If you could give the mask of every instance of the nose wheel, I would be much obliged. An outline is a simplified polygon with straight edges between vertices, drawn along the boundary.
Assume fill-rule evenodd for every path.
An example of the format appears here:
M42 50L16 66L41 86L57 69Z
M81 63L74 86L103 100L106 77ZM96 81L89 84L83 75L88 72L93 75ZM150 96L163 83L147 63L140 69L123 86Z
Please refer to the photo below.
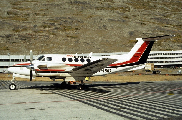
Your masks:
M16 90L16 85L13 83L12 83L9 85L9 89L12 90Z
M9 85L9 89L12 90L16 90L15 80L16 82L15 77L13 77L12 81L11 79L11 84Z

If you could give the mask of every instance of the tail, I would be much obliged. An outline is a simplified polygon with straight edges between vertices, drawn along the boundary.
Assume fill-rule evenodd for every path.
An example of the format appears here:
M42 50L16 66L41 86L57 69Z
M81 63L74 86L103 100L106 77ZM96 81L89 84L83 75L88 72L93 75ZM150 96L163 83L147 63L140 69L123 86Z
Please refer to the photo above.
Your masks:
M172 37L174 35L165 35L163 36L152 37L146 38L136 38L137 41L138 39L138 41L127 55L127 58L129 58L125 61L121 63L118 63L112 64L109 66L115 67L122 66L120 67L125 66L137 65L146 63L148 56L155 41L166 38Z

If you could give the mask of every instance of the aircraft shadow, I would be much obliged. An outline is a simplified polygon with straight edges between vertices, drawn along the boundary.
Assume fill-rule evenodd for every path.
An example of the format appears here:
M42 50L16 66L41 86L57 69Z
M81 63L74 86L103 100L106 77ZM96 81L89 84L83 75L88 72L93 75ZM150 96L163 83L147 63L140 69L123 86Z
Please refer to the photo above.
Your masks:
M141 82L134 82L118 83L110 83L106 82L108 83L98 82L99 83L95 82L91 84L85 84L82 88L81 90L88 91L103 93L107 93L111 91L109 91L104 89L104 88L108 88L112 87L115 88L113 87L120 85L118 86L133 84L138 84ZM78 87L79 89L79 85L64 85L60 83L51 83L53 84L45 85L37 85L23 88L26 89L32 89L47 90L61 90L65 89L72 90L79 90Z

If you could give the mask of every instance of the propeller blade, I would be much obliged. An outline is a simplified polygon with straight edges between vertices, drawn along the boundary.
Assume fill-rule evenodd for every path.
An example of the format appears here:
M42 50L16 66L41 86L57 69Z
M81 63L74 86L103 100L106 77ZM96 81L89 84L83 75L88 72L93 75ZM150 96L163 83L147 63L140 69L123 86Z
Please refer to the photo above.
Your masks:
M32 81L32 75L33 77L32 70L32 69L30 69L30 81Z
M32 65L33 57L33 53L31 49L30 52L30 61Z
M33 59L33 53L31 49L30 52L30 60L31 64L30 69L30 81L32 81L32 75L33 77L32 69L32 65L33 67L32 63Z

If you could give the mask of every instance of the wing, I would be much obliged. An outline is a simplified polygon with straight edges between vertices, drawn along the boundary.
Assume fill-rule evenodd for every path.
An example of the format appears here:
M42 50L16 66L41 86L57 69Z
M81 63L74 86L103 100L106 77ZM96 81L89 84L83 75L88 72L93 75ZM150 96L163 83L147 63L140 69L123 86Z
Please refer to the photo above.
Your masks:
M106 60L105 58L103 59L94 61L90 63L86 64L82 66L77 67L73 69L72 69L71 73L68 73L76 80L83 80L83 78L92 76L94 74L103 69L114 62L118 60L116 59L111 59L107 58Z

